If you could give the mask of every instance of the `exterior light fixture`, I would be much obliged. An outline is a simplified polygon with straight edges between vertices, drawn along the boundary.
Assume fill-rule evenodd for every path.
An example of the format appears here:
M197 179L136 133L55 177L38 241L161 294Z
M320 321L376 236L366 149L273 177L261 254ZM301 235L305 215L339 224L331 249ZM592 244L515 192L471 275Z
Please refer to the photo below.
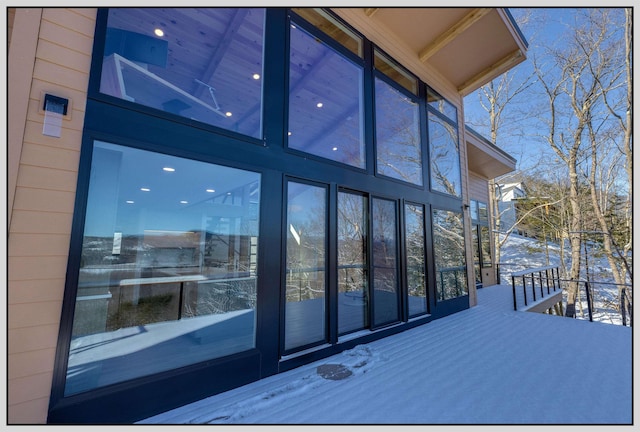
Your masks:
M255 80L259 80L260 79L260 75L258 73L254 73L253 75L253 79Z
M321 102L319 102L315 105L319 108L322 108L323 107L323 103Z
M175 168L169 167L163 167L163 170L167 172L175 172Z
M154 34L159 37L163 37L164 35L164 31L162 29L158 28L157 27L154 31Z
M145 192L149 192L151 190L148 188L143 187L141 188L140 189L140 190Z
M210 189L206 189L206 192L210 193L214 193L215 191L214 189L208 188Z
M229 112L227 112L224 114L228 117L231 117L232 115L232 113L228 111Z
M127 200L126 203L128 204L132 204L135 202L132 200Z

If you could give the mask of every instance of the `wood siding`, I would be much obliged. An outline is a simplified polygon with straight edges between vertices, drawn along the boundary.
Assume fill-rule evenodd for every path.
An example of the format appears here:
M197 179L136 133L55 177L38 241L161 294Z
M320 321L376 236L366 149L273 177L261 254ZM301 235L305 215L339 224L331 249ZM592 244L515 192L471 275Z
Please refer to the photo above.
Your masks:
M10 102L9 159L8 310L8 424L33 424L46 422L65 279L85 107L96 15L95 8L20 8L10 13L12 26L10 30L8 74L10 84ZM60 139L42 134L44 117L42 97L46 93L70 99L70 113L64 117Z

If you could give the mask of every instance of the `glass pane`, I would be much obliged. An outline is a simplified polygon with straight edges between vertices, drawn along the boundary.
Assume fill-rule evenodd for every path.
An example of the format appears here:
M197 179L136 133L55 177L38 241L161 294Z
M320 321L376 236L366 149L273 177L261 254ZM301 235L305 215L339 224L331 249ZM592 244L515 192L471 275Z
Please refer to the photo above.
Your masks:
M399 293L397 277L397 231L396 203L392 201L373 198L372 203L372 255L374 318L374 324L379 325L399 321Z
M474 267L475 281L476 285L482 284L482 281L480 265L481 260L480 259L480 248L479 225L472 225L472 243L473 251Z
M428 88L427 93L427 101L429 106L433 108L450 119L450 120L456 124L458 123L457 116L457 111L456 107L441 96L432 89Z
M255 347L256 274L260 193L260 174L101 142L94 145L76 303L65 390L67 395L244 351Z
M257 138L262 137L262 94L264 9L238 8L117 8L109 10L100 92L116 97Z
M429 112L429 138L431 169L431 189L440 192L459 197L461 196L461 177L459 148L457 128L433 114Z
M484 224L488 224L488 210L487 205L486 203L478 202L478 220Z
M362 85L363 68L353 63L295 25L292 25L291 32L289 91L289 114L288 147L360 168L365 167L365 156L363 132L363 108Z
M462 296L468 295L463 222L462 213L442 210L433 210L433 243L436 268L436 292L437 300L445 300Z
M482 254L482 266L486 268L492 266L491 252L490 237L489 226L480 226L480 238L481 242L480 242Z
M418 88L417 79L410 74L403 68L399 66L396 62L390 59L385 55L376 49L375 51L374 62L375 69L383 73L390 78L417 96Z
M285 342L285 350L327 339L326 338L325 309L326 269L325 247L326 241L326 209L327 193L325 188L290 182L288 186L287 223L286 291Z
M420 116L418 104L380 79L375 79L376 134L376 147L377 173L405 181L413 184L422 185L422 158L419 120Z
M340 192L338 196L338 289L339 293L338 310L338 328L340 334L368 327L368 313L367 258L366 247L368 225L367 220L367 200L365 196L344 192Z
M407 275L409 316L413 316L427 312L425 259L424 206L407 204L405 207L405 224Z
M362 58L362 47L363 45L362 38L356 34L320 8L293 8L292 10L310 23L358 56Z
M474 200L470 200L470 212L471 220L477 222L478 220L478 202Z

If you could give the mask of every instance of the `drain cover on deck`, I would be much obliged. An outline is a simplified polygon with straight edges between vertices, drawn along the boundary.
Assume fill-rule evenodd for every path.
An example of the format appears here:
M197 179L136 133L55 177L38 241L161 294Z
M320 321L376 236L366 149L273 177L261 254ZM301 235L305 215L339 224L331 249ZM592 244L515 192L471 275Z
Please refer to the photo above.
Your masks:
M339 364L324 364L317 367L317 373L322 377L329 380L341 380L348 377L352 375L352 371L343 365Z

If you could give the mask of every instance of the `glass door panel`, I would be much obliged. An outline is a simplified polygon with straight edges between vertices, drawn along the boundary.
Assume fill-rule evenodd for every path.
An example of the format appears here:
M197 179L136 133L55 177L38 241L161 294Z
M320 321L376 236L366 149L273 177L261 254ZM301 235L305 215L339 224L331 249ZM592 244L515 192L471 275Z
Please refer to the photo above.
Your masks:
M399 321L399 295L397 263L397 214L395 201L373 198L372 203L372 245L373 301L373 325L377 326Z
M407 204L405 207L405 231L406 241L405 248L407 273L408 301L409 315L410 317L427 312L425 260L424 208L422 205Z
M339 334L343 334L368 327L369 322L368 317L369 302L367 280L367 233L368 229L367 216L367 199L364 195L344 192L339 192L338 197L338 328Z
M325 302L326 278L326 208L327 188L298 183L292 181L288 183L287 220L286 282L285 329L285 350L307 345L326 340Z

